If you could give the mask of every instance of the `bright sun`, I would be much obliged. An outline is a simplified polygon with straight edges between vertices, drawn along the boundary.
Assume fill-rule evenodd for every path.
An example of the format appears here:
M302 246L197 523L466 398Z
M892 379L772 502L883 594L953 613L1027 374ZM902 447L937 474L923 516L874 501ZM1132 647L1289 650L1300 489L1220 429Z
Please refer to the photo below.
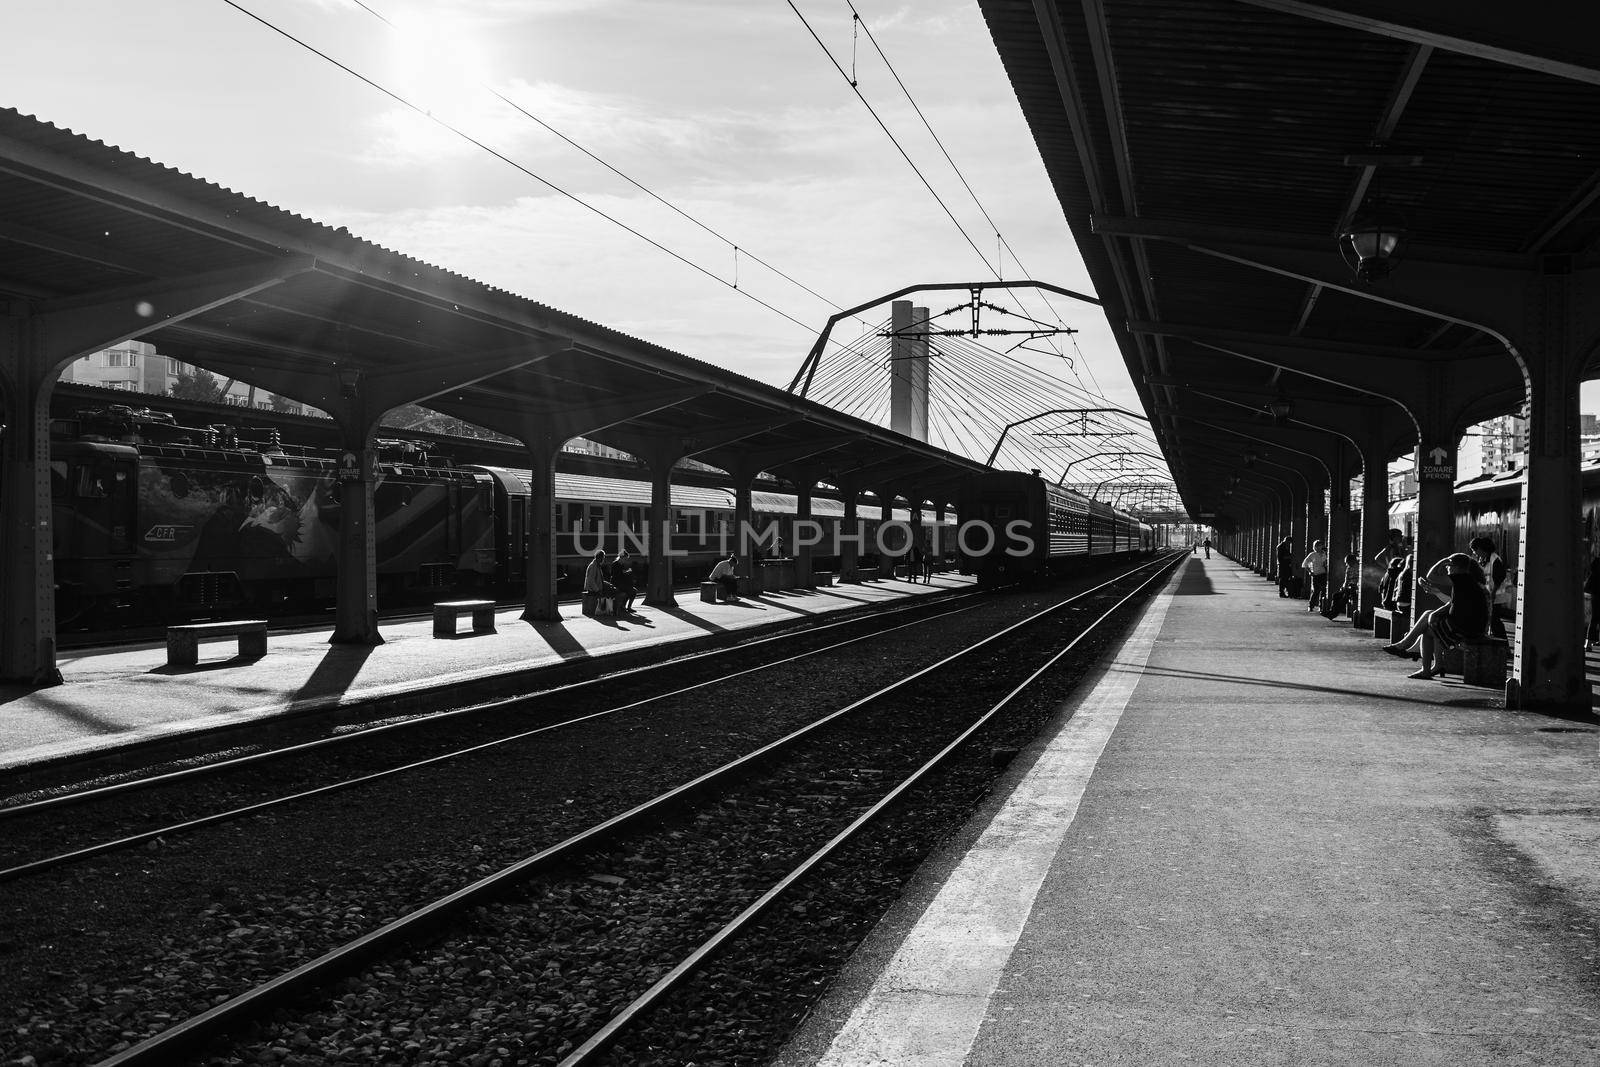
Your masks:
M445 114L459 114L481 109L489 74L486 54L465 21L443 14L412 11L395 16L396 34L395 59L398 83L406 97L422 107Z

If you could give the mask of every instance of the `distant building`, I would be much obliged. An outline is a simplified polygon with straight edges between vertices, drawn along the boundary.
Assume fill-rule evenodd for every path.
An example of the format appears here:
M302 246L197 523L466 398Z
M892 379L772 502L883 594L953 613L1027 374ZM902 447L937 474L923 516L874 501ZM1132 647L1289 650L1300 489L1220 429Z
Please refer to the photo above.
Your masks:
M160 355L151 344L135 341L128 341L74 361L62 370L57 381L163 396L169 395L181 375L194 373L193 367L178 360ZM275 406L273 394L244 382L214 375L219 385L228 385L222 402L232 405L283 411L291 414L314 413L298 403L286 399Z
M1482 423L1478 427L1482 452L1482 469L1484 473L1498 473L1522 467L1528 438L1527 420L1516 415L1508 415Z

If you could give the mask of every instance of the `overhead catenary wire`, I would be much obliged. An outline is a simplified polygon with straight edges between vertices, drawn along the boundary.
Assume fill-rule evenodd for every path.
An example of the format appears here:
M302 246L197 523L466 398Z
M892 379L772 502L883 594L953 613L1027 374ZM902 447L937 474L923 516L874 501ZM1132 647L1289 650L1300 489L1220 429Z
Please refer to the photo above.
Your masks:
M1004 236L999 227L934 129L892 62L877 41L868 24L862 19L851 0L845 0L852 13L853 23L860 25L874 49L915 113L996 237L997 243L996 267L992 268L998 278L1003 278L1003 260L1002 249L1010 253L1020 272L1026 277L1032 276L1015 250ZM1065 326L1065 320L1050 301L1048 295L1041 292L1040 297L1061 325ZM1020 295L1015 295L1018 304L1025 307ZM852 61L852 88L856 85ZM1057 348L1057 354L1064 356Z
M499 100L585 156L715 238L729 245L735 253L735 288L737 288L737 259L740 254L767 269L777 276L839 311L843 310L842 306L814 290L750 251L656 192L512 99L485 83L482 88ZM399 29L392 20L362 0L352 0L356 5L393 30Z
M814 40L871 115L905 161L987 268L994 273L994 268L986 256L897 138L838 61L810 23L792 0L785 0Z
M428 120L508 165L554 192L630 234L654 248L749 300L815 335L815 327L792 316L750 292L737 286L671 248L652 238L515 160L420 105L326 53L234 0L222 0L223 3Z

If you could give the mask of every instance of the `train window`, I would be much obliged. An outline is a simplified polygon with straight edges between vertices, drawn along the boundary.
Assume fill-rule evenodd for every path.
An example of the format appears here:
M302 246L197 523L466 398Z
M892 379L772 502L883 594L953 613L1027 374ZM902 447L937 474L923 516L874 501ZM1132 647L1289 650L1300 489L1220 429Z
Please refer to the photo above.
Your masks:
M249 481L248 486L248 499L252 502L261 502L265 497L265 483L259 476L252 476Z
M180 473L171 475L169 482L169 487L172 497L179 499L187 498L191 490L190 482L186 476Z
M104 463L81 464L76 468L74 494L80 498L98 499L125 493L127 488L127 471Z

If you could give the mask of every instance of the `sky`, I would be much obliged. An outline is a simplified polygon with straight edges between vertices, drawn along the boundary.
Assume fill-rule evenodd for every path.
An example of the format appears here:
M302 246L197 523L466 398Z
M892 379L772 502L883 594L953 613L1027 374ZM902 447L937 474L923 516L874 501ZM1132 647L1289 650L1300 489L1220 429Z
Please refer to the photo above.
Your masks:
M787 385L829 314L911 284L1031 276L1075 291L1093 292L981 15L974 0L857 0L856 10L894 66L890 72L841 0L638 0L157 0L61 0L10 7L0 50L0 103L495 286L774 385ZM1030 296L1022 308L1080 330L1071 360L1037 357L1046 370L1103 392L1114 404L1140 410L1120 354L1098 308L1053 298L1054 315ZM247 11L449 122L519 165L498 159L270 28ZM496 98L494 89L696 220L686 219ZM931 193L813 37L813 29L939 194ZM894 78L896 72L961 172L946 162ZM773 273L757 257L824 299Z

